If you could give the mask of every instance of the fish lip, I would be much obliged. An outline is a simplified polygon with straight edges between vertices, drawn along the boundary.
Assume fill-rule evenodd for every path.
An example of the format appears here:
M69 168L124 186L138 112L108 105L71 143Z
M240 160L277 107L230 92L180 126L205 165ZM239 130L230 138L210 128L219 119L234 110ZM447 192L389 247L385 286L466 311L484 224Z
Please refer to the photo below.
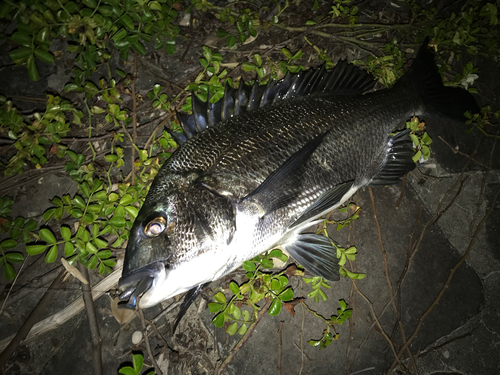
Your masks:
M118 283L118 288L121 290L125 289L118 297L121 302L118 305L119 308L130 309L136 309L139 304L140 297L150 289L154 281L156 276L165 266L159 262L155 262L155 263L145 266L132 272L125 276L121 277Z

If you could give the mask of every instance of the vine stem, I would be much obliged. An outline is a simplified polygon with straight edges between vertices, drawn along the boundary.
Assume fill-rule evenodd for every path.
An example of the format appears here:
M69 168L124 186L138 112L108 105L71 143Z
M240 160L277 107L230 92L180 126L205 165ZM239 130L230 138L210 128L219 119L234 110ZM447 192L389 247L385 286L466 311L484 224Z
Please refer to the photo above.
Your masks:
M219 368L216 370L216 374L220 375L226 368L235 355L248 340L256 327L267 311L268 311L272 301L270 299L259 313L255 322L250 326L245 334L231 351Z

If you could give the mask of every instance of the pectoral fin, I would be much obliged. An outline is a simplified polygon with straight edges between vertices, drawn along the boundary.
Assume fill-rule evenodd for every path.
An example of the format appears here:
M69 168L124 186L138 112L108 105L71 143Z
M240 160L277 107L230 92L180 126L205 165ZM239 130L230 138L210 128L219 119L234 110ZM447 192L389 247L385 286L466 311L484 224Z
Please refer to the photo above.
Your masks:
M266 214L267 214L287 205L300 193L300 189L295 189L294 187L300 179L300 176L303 171L302 167L306 163L317 148L322 142L328 132L319 135L305 144L301 149L296 152L284 163L267 177L262 184L257 187L254 191L243 199L255 202L262 210Z
M288 242L282 246L285 251L292 255L294 259L312 273L331 281L336 281L340 280L337 252L336 248L332 244L330 238L321 235L313 234L299 234L293 238L293 241Z

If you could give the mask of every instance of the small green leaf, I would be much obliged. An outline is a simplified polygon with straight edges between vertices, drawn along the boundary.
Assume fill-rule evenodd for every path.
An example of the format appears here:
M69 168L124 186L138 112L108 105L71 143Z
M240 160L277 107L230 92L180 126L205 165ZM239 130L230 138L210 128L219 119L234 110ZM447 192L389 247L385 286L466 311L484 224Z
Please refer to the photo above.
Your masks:
M215 300L222 304L225 304L227 301L225 295L221 292L219 292L215 294L214 297Z
M57 245L53 245L46 255L45 259L45 263L52 263L57 259L58 251Z
M26 251L28 254L33 256L41 253L44 252L47 247L47 245L27 245L26 247Z
M66 241L69 241L71 237L71 232L70 228L63 226L61 228L61 234L62 238Z
M24 256L22 253L16 252L8 252L10 253L5 253L5 257L8 261L16 263L20 263L24 261Z
M73 255L74 251L74 245L70 242L66 242L64 245L64 253L66 257Z
M238 335L239 334L243 336L247 331L247 326L246 324L242 324L239 329L238 331Z
M219 303L209 303L208 306L210 312L212 313L216 313L220 311L223 305Z
M133 366L137 373L140 373L141 369L142 371L143 363L143 356L140 354L134 354L133 357Z
M238 285L239 284L237 284L233 281L231 281L229 285L231 291L232 291L234 295L237 295L239 293L240 289Z
M49 229L45 228L44 228L39 231L39 234L41 238L41 239L50 244L54 244L57 242L55 237L53 233Z
M34 52L35 56L44 62L49 64L53 64L54 63L54 59L53 55L49 52L41 49L35 49Z
M219 328L221 328L223 326L224 322L224 315L223 313L219 313L217 316L216 315L212 321L212 324Z
M15 271L13 267L10 263L6 263L4 267L4 276L6 280L13 280L15 277Z
M280 299L276 298L274 298L268 311L269 315L274 316L278 315L280 313L281 309L281 303Z
M226 330L226 332L230 335L234 335L237 331L238 326L237 322L232 322L234 323L230 324Z
M0 249L9 249L13 248L17 246L17 242L15 240L11 239L9 239L2 241L0 244Z
M256 268L255 263L254 263L250 261L245 261L243 264L243 266L244 270L248 272L252 272L256 270Z
M93 254L97 253L97 249L91 242L87 242L86 245L86 250L90 253L95 253Z

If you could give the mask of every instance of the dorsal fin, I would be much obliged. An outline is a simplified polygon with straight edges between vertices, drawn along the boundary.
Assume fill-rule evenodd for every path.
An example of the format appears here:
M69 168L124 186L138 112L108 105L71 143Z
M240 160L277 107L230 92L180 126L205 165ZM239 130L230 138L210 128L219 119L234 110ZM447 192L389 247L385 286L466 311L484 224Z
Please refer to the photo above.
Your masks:
M324 64L320 69L311 69L294 74L289 73L280 81L271 80L265 85L260 85L257 81L251 86L241 81L237 90L226 84L224 97L218 103L203 102L196 95L192 94L192 101L193 115L177 114L184 134L171 133L178 142L182 143L203 131L208 127L242 113L277 104L282 101L313 94L326 93L345 95L356 94L360 95L372 89L376 81L370 74L347 62L342 59L332 70L327 71Z

